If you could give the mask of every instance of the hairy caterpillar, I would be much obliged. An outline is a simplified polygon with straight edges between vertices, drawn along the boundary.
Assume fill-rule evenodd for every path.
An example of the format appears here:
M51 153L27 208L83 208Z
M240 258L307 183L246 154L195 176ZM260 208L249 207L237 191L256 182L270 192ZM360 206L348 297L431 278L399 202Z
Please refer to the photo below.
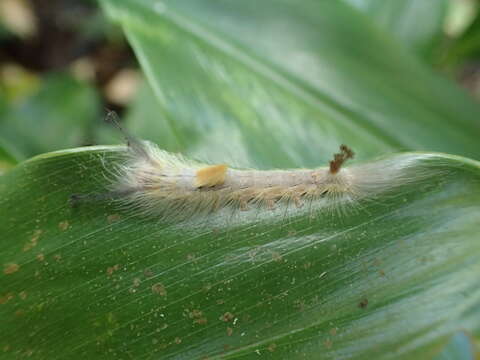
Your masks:
M408 171L410 159L406 158L402 161L394 163L385 160L349 167L343 166L346 161L354 157L353 151L345 145L340 146L340 150L329 163L329 166L312 169L278 170L239 170L223 164L208 165L186 159L180 155L172 154L162 150L150 142L136 140L125 134L128 144L124 161L118 165L112 173L113 178L108 192L102 195L94 195L94 198L110 198L143 213L161 218L187 218L200 214L205 214L227 209L248 211L252 208L272 210L282 205L292 206L299 209L306 203L310 204L322 200L327 202L327 207L349 204L357 205L359 200L369 198L398 184L410 182L410 179L423 177L419 172L412 178L412 173ZM73 200L91 197L91 195L72 195ZM116 120L110 119L121 131L125 133Z

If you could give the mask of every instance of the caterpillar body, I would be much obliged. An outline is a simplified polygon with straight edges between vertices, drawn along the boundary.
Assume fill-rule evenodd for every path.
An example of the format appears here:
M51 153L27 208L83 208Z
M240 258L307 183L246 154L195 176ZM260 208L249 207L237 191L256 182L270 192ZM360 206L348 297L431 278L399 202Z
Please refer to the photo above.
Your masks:
M186 217L200 213L210 213L224 208L237 209L246 211L253 207L273 209L278 205L288 203L300 209L306 203L323 197L336 198L341 197L353 199L357 193L352 175L347 169L342 169L342 164L348 159L352 158L354 154L347 146L342 145L339 153L335 155L329 167L314 169L280 170L239 170L223 164L208 165L188 160L179 155L169 153L160 149L156 145L149 142L130 139L125 162L117 166L109 193L113 197L146 213L165 217L182 214Z
M124 160L117 165L111 173L113 178L107 193L98 195L72 195L74 201L91 198L102 199L112 199L140 213L164 219L187 219L200 214L207 214L228 209L248 211L253 208L265 210L274 210L279 207L302 209L306 203L319 205L320 209L335 209L344 212L359 206L360 200L372 200L379 194L405 184L415 182L434 175L425 167L418 167L418 160L427 160L431 155L424 154L408 155L347 167L343 166L346 161L354 157L353 151L345 145L340 146L340 152L334 155L328 166L313 169L271 170L236 169L224 164L203 164L160 149L155 144L145 141L136 140L125 133L117 122L112 122L125 134L128 144Z

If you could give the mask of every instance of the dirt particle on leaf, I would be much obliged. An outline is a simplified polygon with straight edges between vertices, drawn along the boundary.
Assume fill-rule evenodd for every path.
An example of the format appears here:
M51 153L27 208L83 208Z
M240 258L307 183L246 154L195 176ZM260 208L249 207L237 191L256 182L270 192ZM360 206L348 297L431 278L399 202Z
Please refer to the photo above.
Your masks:
M180 344L182 341L180 337L175 337L174 341L176 345L177 344Z
M145 269L143 273L145 277L153 277L155 275L154 272L150 269Z
M25 300L27 297L27 293L26 291L22 291L19 293L19 297L23 300Z
M327 338L324 342L324 346L328 349L330 349L332 347L333 343L330 339Z
M133 286L136 287L140 286L141 282L141 279L139 278L134 278L133 281Z
M334 328L330 329L329 333L331 334L329 335L335 336L337 333L337 328Z
M368 305L368 303L369 303L367 298L365 298L361 300L358 305L361 309L366 309Z
M276 350L277 346L275 343L273 343L269 345L267 349L269 350L267 351L274 352Z
M110 276L116 271L119 270L120 266L121 265L117 264L111 267L108 267L106 271L107 275Z
M157 294L161 296L166 296L167 294L167 293L166 289L164 285L160 283L155 283L157 284L152 285L151 289L154 294Z
M193 322L200 325L205 325L209 322L208 321L206 317L200 317L202 318L195 319Z
M23 247L23 251L25 252L30 250L30 249L38 244L34 243L36 244L32 244L29 240L29 242L25 243Z
M36 230L35 230L31 239L29 240L32 242L37 242L39 238L43 232L42 230L38 229Z
M45 257L43 253L40 253L36 255L36 259L39 261L44 261Z
M197 318L202 317L203 313L201 310L195 309L188 313L189 318Z
M198 260L195 254L187 254L187 260L191 262L196 263L198 262Z
M229 312L225 312L224 314L220 316L219 320L226 322L229 322L234 319L234 315L233 314Z
M24 252L29 250L36 246L37 246L40 235L42 234L42 230L37 229L29 240L25 244L23 248L23 250Z
M69 222L66 219L65 221L61 221L58 225L58 228L62 231L63 231L67 230L70 226Z
M14 294L13 292L10 292L0 297L0 305L8 303L11 299L13 299L15 295Z
M62 258L61 254L56 254L54 256L53 254L54 261L55 259L58 263Z
M283 258L281 254L277 252L273 251L272 250L271 256L272 254L272 260L275 262L282 262L283 260Z
M19 265L15 263L6 263L8 264L4 264L4 274L8 275L12 274L16 272L20 269L20 265Z
M233 332L233 328L229 327L227 327L226 332L227 332L227 336L232 336Z
M204 316L202 311L197 309L195 309L188 313L189 318L193 319L193 323L196 324L203 325L207 324L208 321L206 317Z
M301 299L296 299L293 304L295 309L296 309L300 311L304 311L306 306L305 300Z
M112 214L107 217L107 220L110 225L111 224L120 220L120 218L121 218L119 214Z

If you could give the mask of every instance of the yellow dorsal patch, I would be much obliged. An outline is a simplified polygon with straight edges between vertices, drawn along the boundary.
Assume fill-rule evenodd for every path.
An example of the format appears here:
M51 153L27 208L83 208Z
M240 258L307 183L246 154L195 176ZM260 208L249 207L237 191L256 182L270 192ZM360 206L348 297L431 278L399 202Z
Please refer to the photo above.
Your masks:
M215 165L204 167L196 171L195 186L199 188L202 187L211 187L224 184L224 183L228 166L223 164Z

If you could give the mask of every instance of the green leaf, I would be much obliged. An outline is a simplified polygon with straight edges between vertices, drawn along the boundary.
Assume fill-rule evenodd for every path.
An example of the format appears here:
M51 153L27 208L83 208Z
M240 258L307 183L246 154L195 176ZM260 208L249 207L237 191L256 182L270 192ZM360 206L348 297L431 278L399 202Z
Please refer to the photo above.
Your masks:
M340 213L321 210L311 219L309 211L285 209L238 212L225 218L221 212L202 219L167 224L156 218L142 216L130 209L99 201L84 202L70 207L68 198L74 193L102 193L109 182L104 176L120 157L123 148L99 147L46 154L25 162L0 177L0 232L2 236L0 289L0 357L8 359L27 357L34 359L248 359L258 357L276 359L429 359L450 341L451 336L461 330L478 337L480 333L480 242L478 228L480 221L480 163L454 156L414 153L395 155L380 161L386 174L393 168L401 170L401 175L378 197Z
M452 42L446 50L443 61L444 65L452 67L460 65L460 64L480 58L480 9L479 9L471 24L463 33L459 38L453 40Z
M434 61L435 51L444 35L443 30L447 14L449 0L426 1L410 0L344 0L359 9L376 22L381 28L394 35L398 40L429 61Z
M479 158L479 148L477 144L479 106L457 89L455 85L441 78L369 23L366 18L341 1L307 1L297 4L284 0L270 2L221 0L214 3L207 1L183 1L103 0L103 4L112 18L122 25L160 105L156 115L169 129L154 135L163 148L166 135L175 134L182 152L223 162L229 159L242 166L269 167L317 166L329 159L340 143L348 144L364 159L389 152L408 149L441 151Z
M449 343L442 352L442 353L435 357L435 360L452 360L475 359L478 354L475 350L475 345L472 339L466 334L461 331L453 336Z
M91 86L77 81L67 74L49 74L44 77L38 91L24 99L7 105L0 120L0 142L9 148L14 149L19 158L25 159L34 155L49 151L83 145L87 140L94 121L98 121L99 115L99 96Z
M6 148L2 146L1 141L0 142L0 175L1 175L9 169L13 167L13 166L17 164L17 160Z

